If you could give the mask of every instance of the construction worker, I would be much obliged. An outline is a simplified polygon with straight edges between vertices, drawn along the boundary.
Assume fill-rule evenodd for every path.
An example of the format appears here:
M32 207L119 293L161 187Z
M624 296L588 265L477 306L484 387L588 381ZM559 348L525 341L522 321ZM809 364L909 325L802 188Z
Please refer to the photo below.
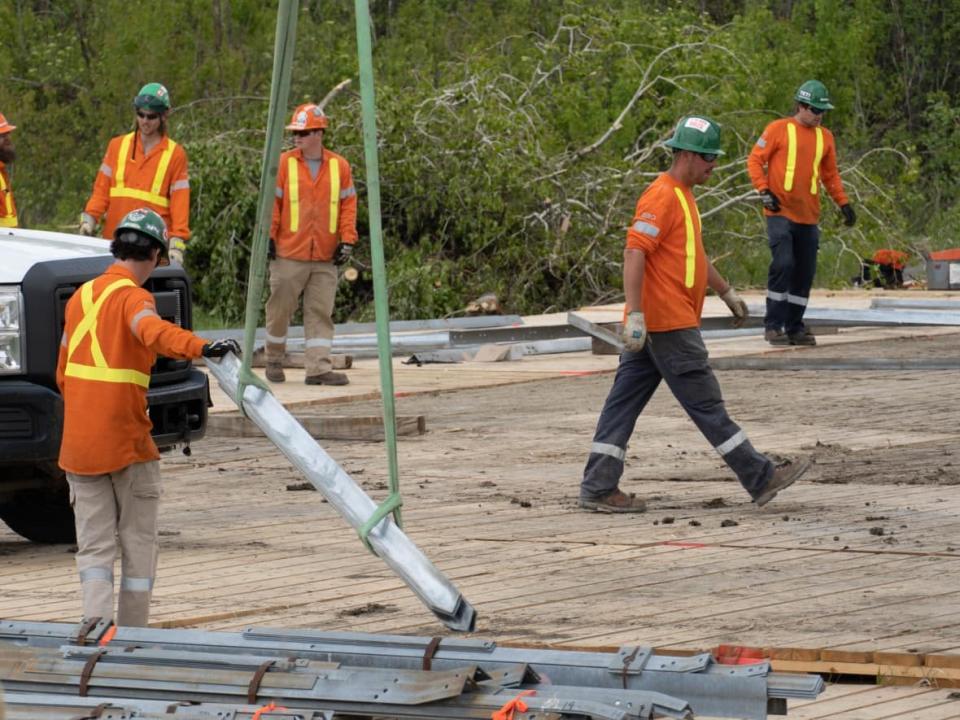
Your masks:
M118 222L130 211L143 207L153 210L162 217L170 233L170 258L182 264L187 240L190 236L189 221L190 190L186 150L167 136L167 121L171 106L169 93L162 84L154 82L144 85L134 99L135 129L131 132L111 139L96 177L92 194L81 214L79 233L94 236L98 222L102 221L102 237L112 238Z
M289 323L303 294L306 385L346 385L349 381L346 374L332 371L331 355L334 327L332 318L338 279L337 267L348 261L357 240L356 220L357 200L349 163L344 158L324 147L323 140L328 121L322 109L314 104L303 104L296 109L286 129L292 131L295 148L280 155L270 238L270 296L266 305L266 378L272 382L284 382L283 360Z
M701 222L692 188L709 180L721 151L720 126L702 115L682 118L666 145L674 151L671 167L648 186L638 201L632 226L627 233L623 274L625 297L624 348L612 388L599 418L580 489L580 508L603 512L644 512L645 501L623 492L618 487L624 469L628 440L641 413L662 379L703 434L729 466L758 506L765 505L780 491L792 484L808 467L806 461L774 467L770 459L755 450L741 428L727 415L718 383L708 363L708 354L698 327L707 285L718 294L735 316L734 326L741 326L748 316L747 306L706 257L701 237Z
M819 241L820 189L821 182L840 208L847 226L855 225L856 216L845 193L837 167L835 142L832 133L822 125L824 111L833 109L826 87L816 79L801 84L795 95L796 103L793 116L774 121L767 126L748 157L747 166L753 185L760 194L763 203L772 258L768 274L765 326L765 339L772 345L816 345L815 337L804 326L803 319L815 273Z
M8 122L4 115L0 112L0 227L18 227L18 219L9 172L7 166L15 160L15 149L12 141L11 132L17 127Z
M66 471L76 524L78 550L76 560L81 583L84 618L114 619L114 564L118 539L123 564L116 624L127 626L146 626L157 558L157 515L161 491L158 450L150 434L151 424L146 411L150 372L158 353L172 358L221 357L228 352L240 353L236 340L209 342L159 317L152 294L142 287L156 266L168 263L168 236L161 216L145 208L129 212L115 227L111 251L117 261L100 276L84 284L67 303L56 378L64 401L64 424L58 465Z

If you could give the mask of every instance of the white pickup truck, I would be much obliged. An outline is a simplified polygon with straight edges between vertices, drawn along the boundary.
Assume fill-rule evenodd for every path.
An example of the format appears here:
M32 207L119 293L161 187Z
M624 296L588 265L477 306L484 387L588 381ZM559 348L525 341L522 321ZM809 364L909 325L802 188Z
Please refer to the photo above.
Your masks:
M57 464L63 421L63 408L55 377L66 302L80 285L103 272L113 261L107 240L68 234L4 227L0 231L0 518L15 532L32 541L43 543L73 542L75 536L66 480ZM204 435L210 399L207 376L187 362L160 356L153 368L148 400L154 439L161 449L188 443ZM192 328L190 280L180 265L173 264L156 269L144 287L154 294L159 315L187 329Z

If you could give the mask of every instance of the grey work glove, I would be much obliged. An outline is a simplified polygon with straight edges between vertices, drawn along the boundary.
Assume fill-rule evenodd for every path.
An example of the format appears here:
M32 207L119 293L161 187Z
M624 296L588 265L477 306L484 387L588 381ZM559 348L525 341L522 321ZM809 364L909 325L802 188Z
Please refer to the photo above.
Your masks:
M732 286L731 286L720 296L734 316L733 326L736 328L742 327L749 316L748 306L738 294Z
M82 211L80 218L80 224L78 230L79 234L86 236L91 236L95 235L96 221L90 214Z
M855 224L856 220L856 216L852 207L849 203L844 205L840 209L844 218L844 224L849 227L851 227Z
M184 254L186 246L185 242L182 238L176 237L171 237L169 240L169 257L171 261L174 261L182 265L184 261Z
M352 255L353 249L353 244L340 242L338 245L335 252L333 260L333 264L337 266L342 265L348 261Z
M623 330L624 349L633 352L638 352L642 350L646 341L647 331L643 312L635 311L628 314Z
M237 341L231 338L227 338L214 341L203 346L202 351L202 356L209 358L221 358L229 352L233 352L239 358L241 355L241 346Z
M760 194L764 208L775 213L780 211L781 207L779 198L769 189L764 189Z

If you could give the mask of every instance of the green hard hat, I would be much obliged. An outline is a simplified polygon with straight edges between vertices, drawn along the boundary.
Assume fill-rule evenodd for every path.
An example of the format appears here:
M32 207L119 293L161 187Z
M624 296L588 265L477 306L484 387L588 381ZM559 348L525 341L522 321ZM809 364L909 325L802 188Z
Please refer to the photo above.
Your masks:
M835 108L830 101L829 94L826 87L822 82L815 80L810 80L803 83L798 89L794 97L795 101L814 107L821 110L831 110Z
M147 208L140 208L127 213L116 227L114 231L114 239L119 242L146 247L159 244L161 251L162 264L169 264L169 241L165 222L158 213Z
M677 125L672 137L664 144L671 148L709 154L724 155L724 151L720 147L720 136L721 128L714 120L701 116L685 116Z
M146 109L160 113L168 111L171 106L169 93L165 86L156 82L145 84L134 99L134 106L138 109Z

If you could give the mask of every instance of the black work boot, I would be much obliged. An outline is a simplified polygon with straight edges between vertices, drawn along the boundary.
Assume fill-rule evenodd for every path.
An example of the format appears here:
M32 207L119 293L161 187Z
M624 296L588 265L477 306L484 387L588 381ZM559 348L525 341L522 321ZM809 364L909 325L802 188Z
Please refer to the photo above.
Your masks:
M785 333L779 330L771 328L767 328L764 333L764 339L770 344L776 346L785 346L789 344L789 340Z
M808 470L811 462L808 458L801 458L794 462L784 463L776 467L765 488L752 500L758 507L762 507L776 497L778 493L791 485Z
M806 329L802 329L801 331L795 333L791 333L787 336L790 345L801 346L816 346L816 337Z
M309 375L305 377L305 384L310 385L322 385L341 386L349 384L349 380L346 374L332 371L326 373L317 375Z
M618 489L601 498L596 499L580 498L579 503L580 508L605 513L641 513L646 511L646 503L632 494L626 494Z

